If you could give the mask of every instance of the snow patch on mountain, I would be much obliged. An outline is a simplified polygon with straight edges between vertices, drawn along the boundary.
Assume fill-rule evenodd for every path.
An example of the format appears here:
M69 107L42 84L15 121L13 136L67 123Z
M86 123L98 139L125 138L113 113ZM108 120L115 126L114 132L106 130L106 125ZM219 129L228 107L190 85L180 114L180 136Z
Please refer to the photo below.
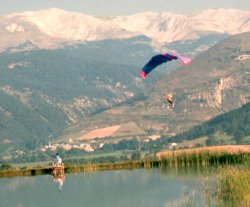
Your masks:
M190 17L191 20L197 23L196 28L197 30L204 31L213 31L221 33L228 33L228 34L232 35L245 32L250 31L250 12L248 11L241 11L233 9L208 9Z
M178 15L170 13L166 13L146 12L124 17L118 17L112 20L113 22L123 28L130 31L136 32L140 32L145 35L161 42L169 42L190 40L199 38L202 34L217 33L227 33L231 35L244 32L250 31L250 11L242 11L230 9L210 9L201 12L197 14L190 16Z
M199 37L190 31L193 27L192 22L189 22L186 16L167 13L146 12L144 13L139 13L134 15L122 17L118 17L112 20L114 23L127 30L135 32L139 32L141 35L145 35L151 38L160 42L171 42L179 40L194 39Z
M131 36L131 32L124 31L115 25L110 24L110 23L97 18L79 13L73 12L68 12L58 9L53 8L48 10L43 10L36 12L25 12L20 15L23 21L26 21L36 25L42 32L52 37L61 38L69 40L80 41L87 41L104 39L113 38L126 38Z
M13 33L14 32L24 32L25 31L23 27L15 23L13 23L11 24L7 26L6 25L6 30L9 32Z

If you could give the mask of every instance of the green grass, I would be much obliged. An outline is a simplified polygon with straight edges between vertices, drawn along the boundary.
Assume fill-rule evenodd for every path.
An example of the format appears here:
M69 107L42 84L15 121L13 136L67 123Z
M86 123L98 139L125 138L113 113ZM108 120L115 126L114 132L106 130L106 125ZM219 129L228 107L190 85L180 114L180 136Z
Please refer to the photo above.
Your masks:
M15 168L16 167L33 167L42 166L46 166L53 162L55 160L50 160L52 161L46 161L36 162L22 163L11 163L11 166Z
M234 136L226 134L227 133L218 132L214 134L213 137L219 144L236 144L236 142L234 138Z
M85 155L73 156L69 158L65 158L64 161L75 159L86 159L86 160L94 158L103 157L113 156L117 157L121 156L125 154L129 155L133 152L131 151L132 152L126 151L127 152L123 151L116 151L112 152L100 153L95 153L91 154L89 153Z
M248 166L240 166L238 167L230 166L221 170L219 174L218 179L217 189L216 191L218 203L219 203L221 207L249 207L250 205L250 167Z
M247 136L242 138L242 143L249 144L250 144L250 136Z
M179 143L178 144L178 148L182 148L189 147L187 148L191 147L195 147L196 145L200 145L205 146L205 143L208 138L209 137L202 137L197 139L191 140L185 140Z
M160 164L164 167L198 167L205 167L214 166L227 165L240 164L244 163L244 160L248 158L250 155L246 153L243 153L231 154L227 152L213 152L205 151L199 150L201 151L175 151L169 152L162 156L161 155Z
M188 192L181 198L179 202L182 203L182 207L237 207L250 207L250 156L248 155L242 162L241 164L227 165L220 166L216 168L212 168L213 170L212 172L206 173L204 175L203 171L195 171L202 173L195 176L203 176L202 181L203 185L201 189L197 189L196 191L192 193ZM200 199L197 202L197 196ZM173 205L176 207L181 205Z

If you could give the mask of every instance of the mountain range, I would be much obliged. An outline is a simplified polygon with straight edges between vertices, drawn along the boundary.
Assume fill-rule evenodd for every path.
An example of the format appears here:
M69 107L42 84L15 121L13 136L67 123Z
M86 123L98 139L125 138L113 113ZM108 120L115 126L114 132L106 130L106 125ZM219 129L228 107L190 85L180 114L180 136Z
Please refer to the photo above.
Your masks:
M166 13L157 13L147 12L124 17L91 17L83 14L55 9L10 14L0 17L0 29L1 33L0 54L0 154L19 148L33 148L52 139L59 140L72 137L85 136L95 129L119 126L122 131L116 134L126 134L126 127L132 127L143 136L158 135L171 136L189 129L223 113L239 107L249 101L250 33L244 31L250 31L250 12L244 11L217 9L204 11L192 16L184 16ZM168 74L172 70L180 66L175 62L161 66L144 81L139 77L139 70L151 56L165 49L177 50L193 58L191 65L186 68L180 68ZM176 105L172 110L164 98L167 93L172 93ZM240 32L246 32L241 34L229 36ZM129 133L130 137L138 134Z
M45 10L24 12L5 15L0 17L0 28L1 34L0 51L4 51L7 48L20 45L28 41L33 43L25 49L40 48L56 48L60 47L64 44L69 44L83 42L117 38L121 39L144 35L152 40L151 45L157 49L161 48L164 43L171 43L179 41L193 41L212 34L221 35L232 35L244 32L250 31L250 12L230 9L213 9L205 10L190 16L181 15L170 13L143 12L128 16L104 17L96 17L74 12L69 12L55 8Z

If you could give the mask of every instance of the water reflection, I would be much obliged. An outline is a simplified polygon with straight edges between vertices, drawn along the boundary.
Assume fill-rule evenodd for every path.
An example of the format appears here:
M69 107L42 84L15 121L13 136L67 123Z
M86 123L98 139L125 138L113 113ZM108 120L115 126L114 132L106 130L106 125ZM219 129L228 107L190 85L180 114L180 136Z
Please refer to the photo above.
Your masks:
M53 179L56 184L57 182L59 192L63 191L62 190L63 185L65 181L65 175L63 175L57 176L53 175Z
M61 191L65 180L64 169L64 165L53 165L54 168L53 173L53 177L54 183L55 181L58 185L58 189L60 193Z

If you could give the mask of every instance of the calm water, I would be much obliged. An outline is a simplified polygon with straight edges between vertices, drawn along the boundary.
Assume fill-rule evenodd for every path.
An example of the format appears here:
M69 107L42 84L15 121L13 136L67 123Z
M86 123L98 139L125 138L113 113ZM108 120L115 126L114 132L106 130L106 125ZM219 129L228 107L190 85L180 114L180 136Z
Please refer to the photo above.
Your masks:
M149 170L141 169L139 170L108 171L91 173L67 174L66 173L64 183L59 180L54 180L52 176L48 175L29 177L6 178L0 179L0 207L75 207L157 207L177 206L176 203L181 201L187 192L191 193L194 190L201 188L201 180L193 175L183 176L179 176L175 174L167 174L158 169L151 169Z

